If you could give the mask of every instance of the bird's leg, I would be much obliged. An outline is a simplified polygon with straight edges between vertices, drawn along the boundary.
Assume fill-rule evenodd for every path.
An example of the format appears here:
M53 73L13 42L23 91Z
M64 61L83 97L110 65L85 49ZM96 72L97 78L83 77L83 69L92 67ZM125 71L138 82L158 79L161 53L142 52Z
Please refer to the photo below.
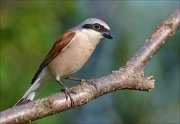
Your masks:
M74 101L70 94L69 90L68 92L68 87L62 83L62 82L57 80L57 83L62 87L64 88L62 90L64 93L67 101L68 99L68 95L71 101L71 105L74 105Z
M85 83L90 84L96 88L97 90L97 87L95 83L94 84L95 80L86 80L81 78L73 77L69 77L65 79L76 81L79 81L81 85L82 84Z
M84 79L75 77L74 77L69 77L65 79L76 81L82 82L87 80Z
M74 81L76 81L80 82L81 85L86 82L88 82L84 79L75 77L67 77L66 79Z

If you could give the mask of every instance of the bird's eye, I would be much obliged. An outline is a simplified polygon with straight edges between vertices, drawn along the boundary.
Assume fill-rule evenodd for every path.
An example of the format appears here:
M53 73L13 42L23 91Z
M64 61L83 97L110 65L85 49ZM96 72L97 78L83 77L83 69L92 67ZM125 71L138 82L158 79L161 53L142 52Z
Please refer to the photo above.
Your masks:
M99 30L101 28L99 24L95 24L94 26L95 30Z

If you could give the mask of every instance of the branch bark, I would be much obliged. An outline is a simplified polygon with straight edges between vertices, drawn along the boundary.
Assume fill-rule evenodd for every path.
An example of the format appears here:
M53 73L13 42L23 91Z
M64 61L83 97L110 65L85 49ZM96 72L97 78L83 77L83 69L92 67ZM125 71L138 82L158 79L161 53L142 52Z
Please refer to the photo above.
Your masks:
M174 35L176 31L180 28L180 10L178 9L171 15L162 24L158 26L156 30L150 37L146 39L145 43L135 54L126 64L125 66L116 71L114 71L110 74L101 78L83 81L78 85L69 89L71 91L76 92L76 94L71 94L75 104L71 105L70 99L66 100L64 93L60 92L44 98L19 106L14 107L1 112L0 115L0 124L24 123L39 119L46 116L50 115L80 106L102 95L118 90L128 89L131 90L150 91L154 86L155 81L152 76L144 77L144 71L145 66L152 57L167 41L170 36ZM94 83L96 86L96 88L92 85L89 83Z

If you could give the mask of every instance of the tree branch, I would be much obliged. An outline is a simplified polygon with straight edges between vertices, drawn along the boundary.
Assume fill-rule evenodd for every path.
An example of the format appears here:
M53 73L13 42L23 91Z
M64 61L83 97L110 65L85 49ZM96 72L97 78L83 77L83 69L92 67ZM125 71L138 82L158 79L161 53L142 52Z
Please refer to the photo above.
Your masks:
M176 31L180 28L180 10L178 9L162 24L158 26L155 32L147 39L145 43L136 53L126 64L125 66L116 71L113 71L112 74L96 79L85 81L83 81L78 85L69 89L69 91L77 92L75 94L71 94L75 104L71 105L70 99L66 100L64 93L60 92L52 95L20 106L16 106L12 108L6 110L0 113L0 124L15 123L23 123L28 122L39 119L46 116L50 115L70 109L71 109L84 104L102 95L118 90L128 89L132 90L149 91L154 87L154 83L155 81L152 76L148 77L144 77L144 73L143 71L145 66L155 53L160 49L170 36L174 35ZM96 88L92 85L89 83L95 83Z

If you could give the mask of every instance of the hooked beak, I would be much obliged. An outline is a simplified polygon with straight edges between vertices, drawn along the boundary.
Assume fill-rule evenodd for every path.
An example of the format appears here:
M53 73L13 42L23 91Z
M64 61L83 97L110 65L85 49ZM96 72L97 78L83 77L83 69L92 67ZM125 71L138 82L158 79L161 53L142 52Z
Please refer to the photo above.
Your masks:
M104 32L103 35L104 37L109 39L113 39L113 37L112 37L110 32Z

